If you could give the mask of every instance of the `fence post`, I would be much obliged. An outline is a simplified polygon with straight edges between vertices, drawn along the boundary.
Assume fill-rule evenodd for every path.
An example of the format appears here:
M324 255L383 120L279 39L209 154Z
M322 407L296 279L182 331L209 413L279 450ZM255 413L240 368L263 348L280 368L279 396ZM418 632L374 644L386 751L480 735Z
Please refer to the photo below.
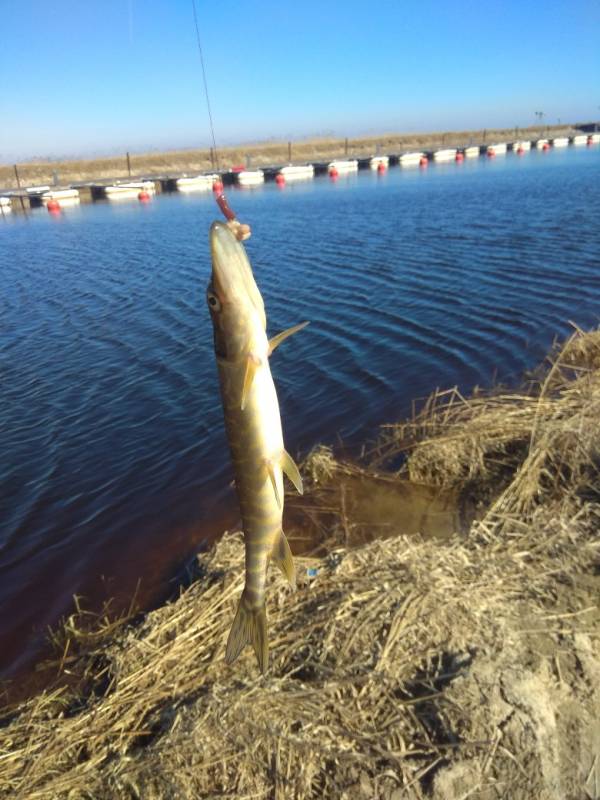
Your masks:
M14 168L14 170L17 183L17 186L20 190L21 186L20 179L17 166L15 163Z
M131 176L131 167L130 156L129 152L126 153L127 164L128 174L130 178Z

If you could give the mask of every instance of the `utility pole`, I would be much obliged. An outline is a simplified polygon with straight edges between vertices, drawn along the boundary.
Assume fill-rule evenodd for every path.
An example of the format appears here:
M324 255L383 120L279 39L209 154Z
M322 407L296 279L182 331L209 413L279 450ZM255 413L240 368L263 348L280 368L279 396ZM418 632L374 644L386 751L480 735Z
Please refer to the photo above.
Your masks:
M534 113L536 117L538 124L539 128L543 126L543 119L545 115L545 112L541 111L535 111Z

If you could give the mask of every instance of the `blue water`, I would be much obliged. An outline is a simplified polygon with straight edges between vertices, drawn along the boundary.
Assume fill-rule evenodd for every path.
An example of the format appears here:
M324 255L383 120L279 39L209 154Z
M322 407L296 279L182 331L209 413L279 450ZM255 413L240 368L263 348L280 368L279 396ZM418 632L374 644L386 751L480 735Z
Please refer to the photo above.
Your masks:
M35 654L46 626L71 609L72 594L85 595L93 603L116 594L128 598L140 578L139 596L149 600L208 533L233 513L228 452L223 429L205 290L209 272L207 237L210 222L218 216L212 195L159 195L148 205L132 203L82 205L54 218L44 210L0 220L0 442L0 606L0 675L16 671ZM409 413L411 402L438 387L485 385L497 380L511 384L543 358L554 337L568 334L570 319L584 328L598 324L600 295L600 149L572 149L430 166L427 170L393 168L383 177L368 171L332 182L326 176L307 183L229 191L230 204L254 230L247 247L273 333L308 318L312 324L277 350L271 363L279 392L287 449L300 454L319 441L356 443L375 436L378 425Z

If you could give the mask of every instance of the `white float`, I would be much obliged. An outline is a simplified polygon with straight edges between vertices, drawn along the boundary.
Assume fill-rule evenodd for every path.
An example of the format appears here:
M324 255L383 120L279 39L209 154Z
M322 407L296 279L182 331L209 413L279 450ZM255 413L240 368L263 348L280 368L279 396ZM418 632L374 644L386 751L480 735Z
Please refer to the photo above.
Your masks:
M422 158L425 158L425 154L422 152L409 152L405 153L399 157L399 164L404 167L409 166L418 166Z
M264 182L264 172L261 170L242 170L235 173L237 182L241 185L256 185Z
M140 181L138 182L131 182L121 183L105 186L103 190L107 198L111 200L126 199L138 197L139 193L143 191L154 194L156 189L154 181Z
M389 167L389 156L373 156L370 160L369 165L371 169L378 169L380 166L386 169Z
M202 174L195 176L183 176L177 179L175 183L177 190L182 192L201 191L207 191L212 190L215 181L219 181L220 177L215 174L210 174L208 175Z
M55 189L44 192L41 196L41 201L45 204L52 200L56 200L62 204L67 204L72 205L80 202L79 190L72 188L68 188L66 189Z
M353 172L358 170L358 162L355 158L350 160L334 160L328 164L328 171L331 172L337 170L338 173L345 172Z
M281 168L277 174L283 176L287 182L287 180L309 179L314 177L314 166L310 163L305 165L288 165Z
M442 149L438 150L433 153L433 157L435 161L440 162L455 160L457 151L455 148L451 148L447 149Z

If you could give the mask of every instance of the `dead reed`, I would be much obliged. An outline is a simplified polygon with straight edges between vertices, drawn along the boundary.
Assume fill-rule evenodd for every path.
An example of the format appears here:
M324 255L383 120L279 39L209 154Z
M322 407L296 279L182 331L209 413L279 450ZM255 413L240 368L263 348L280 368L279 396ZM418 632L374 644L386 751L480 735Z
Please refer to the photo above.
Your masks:
M209 553L198 558L202 576L175 601L133 623L106 630L74 663L67 656L80 635L75 615L62 633L56 668L82 676L78 687L46 692L7 712L0 730L0 796L15 798L385 798L556 798L589 796L597 779L594 730L600 710L597 589L600 432L600 333L575 333L528 392L463 398L456 392L437 394L413 420L387 428L377 454L378 467L400 451L409 453L404 470L420 480L469 487L488 503L467 537L457 535L444 543L403 535L351 549L341 545L353 520L340 514L324 558L298 558L299 589L292 594L273 570L268 597L271 649L271 674L260 678L249 649L231 669L222 663L225 643L242 583L243 544L239 534L225 535ZM320 452L304 467L315 492L341 469L330 452Z

